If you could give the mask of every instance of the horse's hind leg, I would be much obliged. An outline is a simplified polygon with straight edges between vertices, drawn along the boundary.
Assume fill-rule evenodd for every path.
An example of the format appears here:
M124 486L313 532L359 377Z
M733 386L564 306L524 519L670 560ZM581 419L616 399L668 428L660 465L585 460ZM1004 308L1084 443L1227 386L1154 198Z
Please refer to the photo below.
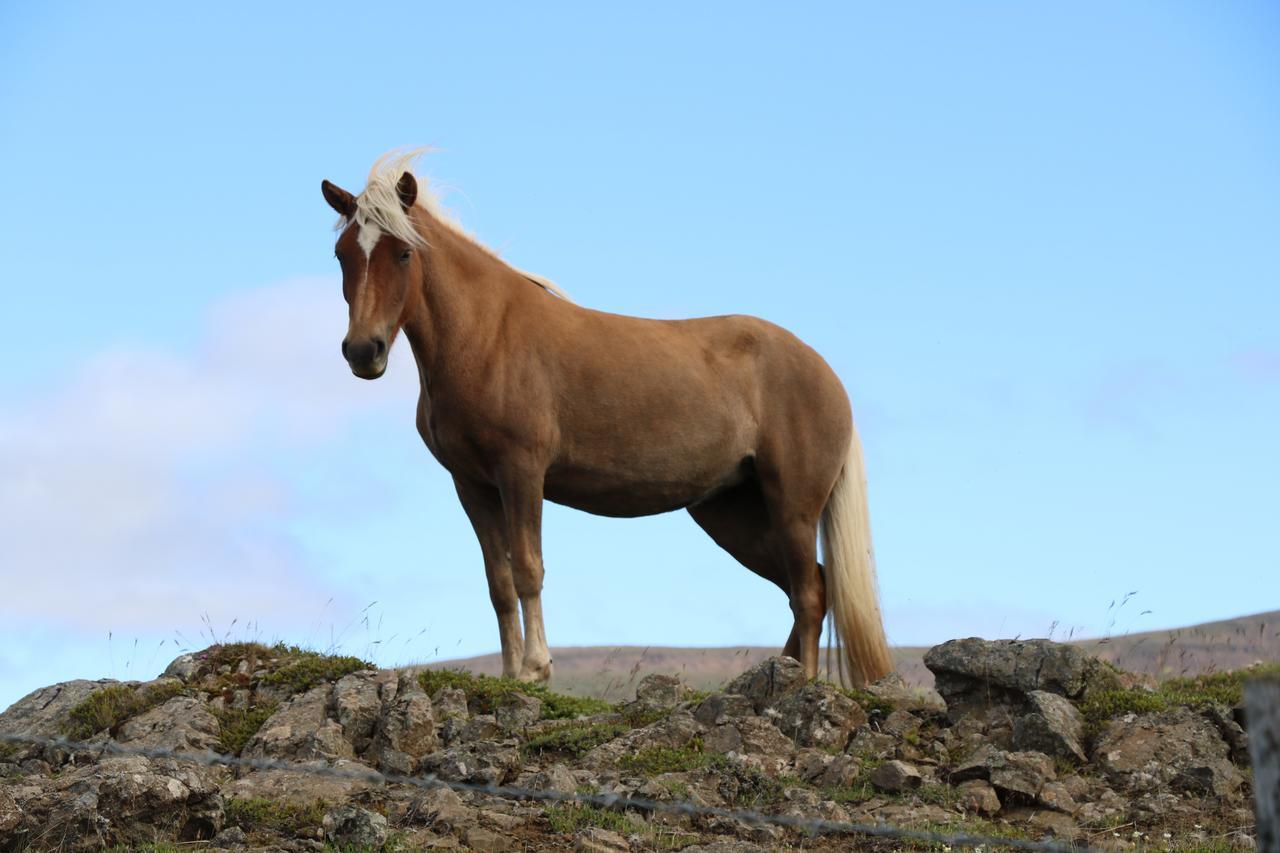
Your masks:
M749 480L688 509L691 516L717 544L748 569L778 586L785 594L790 595L790 580L784 564L779 558L777 546L766 507L758 484ZM783 654L798 659L800 650L798 631L794 626L784 646Z

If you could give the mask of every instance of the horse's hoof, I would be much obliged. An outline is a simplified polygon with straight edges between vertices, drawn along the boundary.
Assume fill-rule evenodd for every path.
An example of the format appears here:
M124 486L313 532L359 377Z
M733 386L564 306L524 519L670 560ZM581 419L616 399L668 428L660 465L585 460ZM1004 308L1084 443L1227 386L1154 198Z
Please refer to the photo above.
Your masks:
M549 660L546 664L530 664L526 663L517 677L517 680L528 683L540 683L549 681L552 675L552 664Z

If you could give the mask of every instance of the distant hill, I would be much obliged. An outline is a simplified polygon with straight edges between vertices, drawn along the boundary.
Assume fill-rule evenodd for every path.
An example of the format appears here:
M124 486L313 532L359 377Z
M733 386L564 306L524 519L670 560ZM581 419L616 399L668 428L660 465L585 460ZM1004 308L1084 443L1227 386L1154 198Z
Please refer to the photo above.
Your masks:
M1181 628L1107 638L1076 640L1073 645L1127 670L1162 678L1245 667L1257 661L1280 661L1280 610ZM698 689L713 689L755 663L779 652L778 647L743 646L719 648L601 646L553 648L555 689L572 694L609 699L631 698L637 680L650 673L678 674ZM893 649L898 671L909 684L932 685L932 676L921 661L927 647L900 647ZM501 674L501 658L497 653L431 664L432 668L459 668L490 675Z

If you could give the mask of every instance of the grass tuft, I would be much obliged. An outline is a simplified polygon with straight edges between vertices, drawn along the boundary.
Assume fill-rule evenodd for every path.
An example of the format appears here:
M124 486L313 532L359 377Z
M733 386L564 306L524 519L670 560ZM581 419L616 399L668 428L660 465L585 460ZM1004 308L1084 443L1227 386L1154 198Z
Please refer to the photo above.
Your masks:
M278 709L278 704L273 702L242 708L228 708L212 712L219 723L219 750L222 754L239 755L247 743L260 729L263 724Z
M614 711L616 706L600 700L554 693L542 685L522 682L510 679L479 675L459 670L438 669L421 672L419 682L428 696L443 688L455 688L464 690L474 713L493 713L504 697L516 692L539 699L542 703L541 719L571 719Z
M1080 703L1079 708L1085 721L1087 738L1092 739L1101 733L1107 722L1128 713L1148 713L1165 711L1180 707L1199 709L1215 703L1234 707L1242 702L1244 682L1250 678L1280 676L1280 664L1272 663L1229 672L1214 673L1188 678L1176 678L1165 681L1153 690L1138 687L1101 690L1091 693Z
M625 725L604 723L583 723L575 722L532 737L522 745L521 749L524 754L532 756L557 755L575 758L580 757L593 749L626 733L628 729Z
M232 798L226 800L224 807L226 825L238 827L246 832L267 831L293 836L306 831L313 831L321 826L328 806L320 799L306 805L302 805L260 797Z
M703 744L700 738L694 738L685 746L676 748L661 746L644 749L634 754L623 756L618 763L619 769L648 776L653 776L665 773L683 772L701 768L711 763L713 756L703 752Z
M284 686L291 694L302 693L321 683L335 681L350 673L374 668L372 664L356 657L326 655L292 646L277 646L275 650L285 659L283 665L263 676L260 685Z
M183 686L177 682L166 681L159 684L140 687L125 685L113 685L94 692L72 708L63 727L63 734L74 740L84 740L106 730L113 735L124 722L166 702L183 691Z

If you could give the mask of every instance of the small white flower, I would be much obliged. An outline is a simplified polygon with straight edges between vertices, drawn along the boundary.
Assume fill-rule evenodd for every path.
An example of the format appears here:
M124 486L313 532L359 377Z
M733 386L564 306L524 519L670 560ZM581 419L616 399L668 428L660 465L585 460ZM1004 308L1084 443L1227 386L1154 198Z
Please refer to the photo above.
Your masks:
M1172 838L1172 834L1167 831L1163 833L1163 838L1168 839Z

